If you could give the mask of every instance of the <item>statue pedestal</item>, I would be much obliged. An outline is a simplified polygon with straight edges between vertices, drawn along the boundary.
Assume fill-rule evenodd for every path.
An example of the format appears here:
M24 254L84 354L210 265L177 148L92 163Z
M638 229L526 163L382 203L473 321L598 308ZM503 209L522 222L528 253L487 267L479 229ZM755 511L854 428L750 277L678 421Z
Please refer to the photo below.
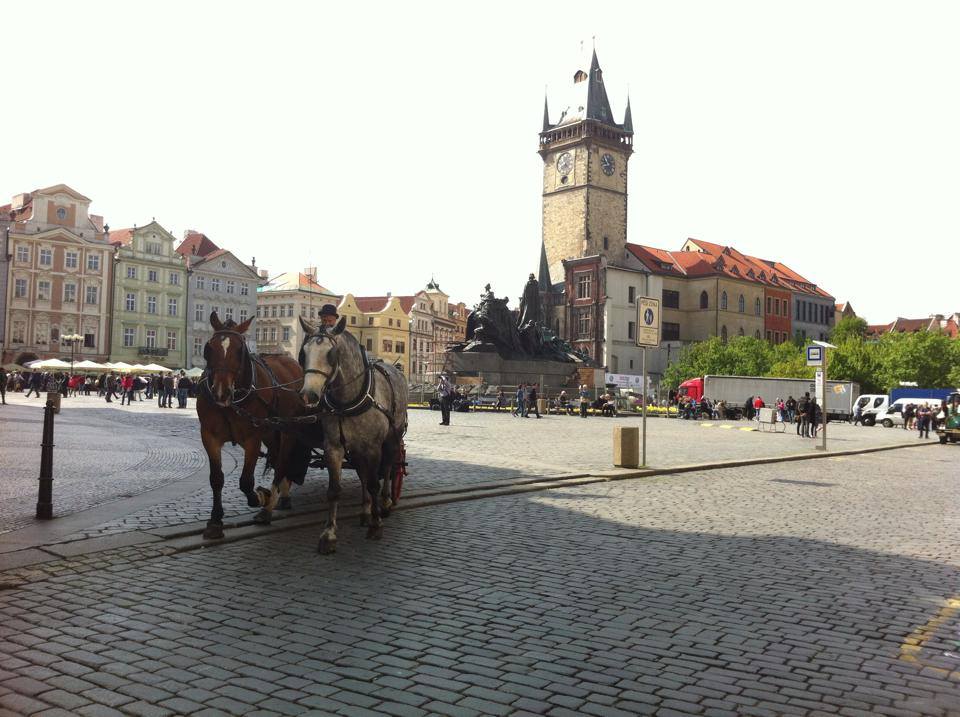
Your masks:
M456 374L481 377L485 384L490 385L515 386L520 383L540 383L542 388L575 388L581 381L578 370L584 367L583 362L563 362L534 359L504 359L494 352L447 352L443 370Z

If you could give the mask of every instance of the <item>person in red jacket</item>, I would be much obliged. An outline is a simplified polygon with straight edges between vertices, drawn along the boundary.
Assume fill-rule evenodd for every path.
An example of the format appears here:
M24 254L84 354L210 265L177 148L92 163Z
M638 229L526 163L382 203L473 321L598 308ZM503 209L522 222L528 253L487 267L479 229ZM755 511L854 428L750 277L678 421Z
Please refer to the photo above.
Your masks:
M129 373L121 378L121 388L122 392L121 399L121 405L126 401L128 405L131 403L134 397L133 386L133 378Z

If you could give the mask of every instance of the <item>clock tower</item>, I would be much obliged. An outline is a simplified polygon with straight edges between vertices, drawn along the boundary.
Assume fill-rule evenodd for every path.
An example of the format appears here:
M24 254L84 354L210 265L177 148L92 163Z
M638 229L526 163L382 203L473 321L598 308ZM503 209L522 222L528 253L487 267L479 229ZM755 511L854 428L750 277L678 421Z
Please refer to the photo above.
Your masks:
M539 137L539 153L544 161L543 184L542 249L551 285L565 281L563 261L598 255L604 257L608 265L619 265L624 261L627 221L627 163L632 152L633 130L629 98L622 125L614 121L597 56L594 50L588 72L580 68L574 75L567 105L556 124L551 123L546 98L544 108L543 127Z

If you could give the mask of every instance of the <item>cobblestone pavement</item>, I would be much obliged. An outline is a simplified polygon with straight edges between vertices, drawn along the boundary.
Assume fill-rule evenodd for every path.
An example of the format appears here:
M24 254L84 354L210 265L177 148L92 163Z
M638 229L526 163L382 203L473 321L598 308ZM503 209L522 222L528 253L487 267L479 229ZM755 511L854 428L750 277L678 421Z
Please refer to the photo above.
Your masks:
M62 515L181 480L181 493L65 537L70 540L205 521L210 511L210 494L193 401L188 410L158 409L155 402L138 402L130 408L92 397L66 398L64 411L57 417L54 496L56 513ZM636 416L616 419L547 416L542 420L512 418L509 412L454 414L451 428L439 428L437 412L411 410L407 457L411 464L406 491L439 490L476 483L611 470L613 425L640 425ZM748 422L697 422L651 418L648 422L649 463L658 467L814 451L813 442L796 436L722 429L751 427ZM0 430L17 436L11 451L0 454L0 468L9 479L0 489L0 533L33 523L42 413L41 401L14 394L0 415ZM830 425L830 447L837 450L916 441L915 435L901 430ZM228 520L252 515L237 487L242 454L235 448L226 448L224 506ZM303 488L296 489L293 500L298 511L319 509L325 503L325 474L312 470ZM346 500L359 500L359 489L349 473ZM259 482L269 482L269 476L258 476Z
M960 715L960 659L949 655L957 649L960 578L957 449L951 446L592 484L397 512L389 519L383 542L366 542L358 525L342 523L337 555L317 556L315 527L176 555L151 546L104 553L14 571L25 583L0 592L0 708L19 715L429 715L790 715Z

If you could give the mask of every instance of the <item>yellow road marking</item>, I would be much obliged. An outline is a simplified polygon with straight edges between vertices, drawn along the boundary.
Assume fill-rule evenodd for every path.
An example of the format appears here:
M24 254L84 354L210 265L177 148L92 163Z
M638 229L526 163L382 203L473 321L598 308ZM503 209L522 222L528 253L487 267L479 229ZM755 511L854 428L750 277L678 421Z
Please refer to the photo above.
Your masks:
M720 425L719 427L723 429L731 429L734 427L731 425Z
M954 680L960 680L960 671L951 670L922 664L918 657L925 645L934 635L937 630L960 610L960 599L956 598L946 599L935 616L923 625L915 629L901 644L899 652L899 659L908 662L920 664L924 667Z
M758 430L754 427L739 427L738 430L752 432Z
M700 425L703 427L714 427L715 425L716 424L708 423L701 423Z

